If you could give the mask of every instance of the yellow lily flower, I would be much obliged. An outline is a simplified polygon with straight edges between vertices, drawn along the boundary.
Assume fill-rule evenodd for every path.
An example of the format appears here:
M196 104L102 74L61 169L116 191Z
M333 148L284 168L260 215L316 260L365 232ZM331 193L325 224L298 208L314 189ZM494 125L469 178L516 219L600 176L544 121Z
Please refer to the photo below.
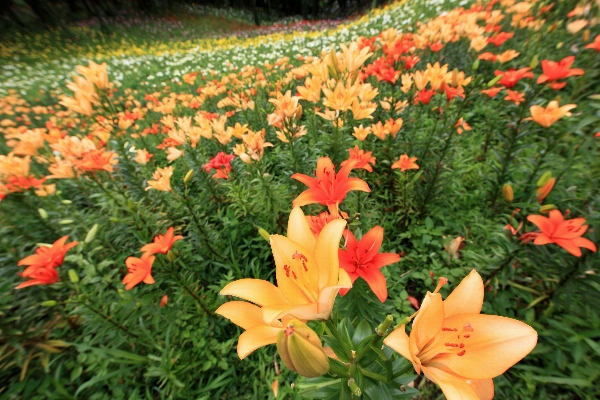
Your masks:
M232 321L246 330L238 343L238 353L241 359L256 349L265 345L275 343L277 335L283 325L278 321L292 317L303 320L324 320L330 317L334 301L339 289L352 287L351 281L345 270L339 268L338 248L340 240L346 225L345 220L337 219L328 223L316 238L312 232L305 216L300 207L295 207L289 217L287 236L271 235L270 240L276 267L277 287L268 281L257 279L243 279L230 283L219 294L239 297L260 306L262 322L258 316L255 305L243 306L250 311L246 313L238 310L240 302L230 302L220 307L216 312Z
M444 278L433 294L428 292L415 320L409 337L405 332L405 325L401 325L385 339L384 343L412 362L417 374L423 371L426 377L439 385L448 400L475 400L492 399L494 392L492 378L499 376L529 353L537 344L537 333L533 328L517 320L498 316L480 314L484 296L484 284L479 274L474 269L443 302L438 290L448 280Z

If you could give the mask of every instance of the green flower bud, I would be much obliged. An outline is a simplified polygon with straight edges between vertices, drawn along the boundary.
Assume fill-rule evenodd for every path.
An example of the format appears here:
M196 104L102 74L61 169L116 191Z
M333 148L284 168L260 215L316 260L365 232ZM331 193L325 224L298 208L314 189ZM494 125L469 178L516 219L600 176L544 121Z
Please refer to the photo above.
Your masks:
M93 226L88 232L84 240L84 243L89 243L93 241L96 235L98 228L98 224L94 224Z
M472 70L475 71L477 71L479 67L480 63L480 60L478 59L476 59L472 66Z
M488 82L487 86L490 87L494 86L497 83L502 79L503 75L501 74L495 77L495 78Z
M278 353L286 366L291 370L298 373L303 376L308 378L321 376L329 371L329 360L324 351L318 335L304 323L298 320L292 320L287 325L278 335L277 344Z
M69 205L73 203L72 202L71 200L62 200L61 203L65 205Z
M529 66L531 69L535 69L538 66L539 62L539 58L537 54L532 58L532 59Z
M563 42L559 42L556 46L556 49L558 49L562 48L564 44Z
M38 211L39 214L42 219L45 220L48 218L48 214L43 208L39 208Z
M265 241L270 242L270 234L264 229L259 227L258 230L258 231L260 235Z
M539 178L536 184L538 188L544 186L552 177L552 173L551 171L547 171Z
M64 220L60 220L58 223L62 225L66 225L71 224L75 221L71 219L62 219Z
M171 250L170 249L167 253L167 257L170 262L173 262L176 258L176 254Z
M505 200L510 203L511 202L514 200L514 194L512 186L508 183L505 183L502 188L502 194Z
M71 268L68 272L69 277L72 283L77 284L79 281L80 280L78 275L76 271L72 269Z
M387 315L386 319L377 327L375 331L380 336L384 336L391 325L393 321L393 316L391 315Z
M548 213L553 210L555 210L558 208L554 205L552 204L549 204L541 206L539 211L542 213Z
M358 386L353 378L352 378L348 380L348 385L353 395L358 397L362 395L361 389Z
M56 305L58 303L54 300L49 300L42 302L42 306L47 307L52 307Z
M193 178L194 173L193 169L190 169L186 174L183 180L183 183L186 184Z

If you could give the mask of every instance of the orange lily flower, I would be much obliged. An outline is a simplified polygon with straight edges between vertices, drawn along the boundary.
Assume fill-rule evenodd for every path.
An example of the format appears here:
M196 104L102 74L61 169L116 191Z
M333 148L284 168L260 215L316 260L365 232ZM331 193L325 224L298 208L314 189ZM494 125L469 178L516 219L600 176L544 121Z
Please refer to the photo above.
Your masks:
M415 157L411 157L409 158L406 153L402 155L401 155L398 161L397 161L393 164L392 164L391 168L394 169L400 168L402 172L404 172L409 169L417 169L421 168L414 162L419 158Z
M148 180L148 186L144 189L147 190L154 189L162 191L172 191L170 180L175 168L171 166L163 168L159 168L154 172L152 176L153 180Z
M438 287L433 293L428 292L414 321L410 337L405 332L405 325L400 326L385 339L384 343L412 362L417 373L423 372L427 378L439 385L448 400L468 400L491 399L494 392L492 378L499 376L529 353L535 347L537 340L537 333L529 326L517 320L498 316L480 314L484 297L484 285L481 277L474 269L444 301L438 291L448 279L442 278Z
M539 245L554 243L561 247L576 257L581 257L582 253L580 248L583 247L595 252L597 251L596 245L588 239L580 237L586 232L588 227L584 218L576 218L569 220L564 220L562 213L558 210L551 210L548 218L540 215L531 215L526 218L540 229L542 232L535 237L534 244Z
M96 171L102 171L113 172L113 165L117 164L118 162L116 153L111 151L107 151L103 148L97 150L88 152L83 155L82 159L74 162L75 167L81 171L87 171L91 172Z
M558 62L555 62L547 60L542 60L541 65L543 70L543 74L538 77L537 82L539 84L546 82L551 82L555 81L572 76L578 76L584 74L584 70L580 69L572 69L570 68L573 63L575 59L575 56L570 56L565 58Z
M321 213L317 216L307 216L306 218L310 228L314 235L318 235L324 227L330 222L336 219L343 219L348 220L348 214L342 211L340 212L338 216L334 216L327 211Z
M151 274L152 267L155 257L149 253L144 253L141 258L129 257L125 260L129 273L123 279L122 283L126 284L125 290L130 290L141 282L148 284L154 284L155 281Z
M514 87L519 80L526 78L533 78L534 76L532 72L530 72L531 68L527 67L517 70L511 68L505 72L498 70L495 71L495 76L503 75L499 82L499 84L508 88Z
M596 36L593 42L585 46L586 49L592 49L598 51L596 52L600 52L600 34Z
M375 166L376 158L372 156L372 152L367 152L363 150L359 149L357 144L353 149L349 149L349 158L341 163L340 166L343 167L347 164L353 160L358 160L354 167L354 168L359 169L364 169L369 172L373 172L371 164Z
M346 230L344 235L346 239L346 250L338 249L339 255L340 265L348 274L353 284L359 276L366 281L373 292L379 299L382 303L386 301L388 295L385 277L379 269L385 266L400 261L400 255L393 253L379 253L383 238L384 230L381 226L376 226L370 230L358 242L351 231ZM340 293L343 297L348 291L348 289L340 289Z
M315 203L319 203L328 207L331 214L336 216L340 213L338 207L350 190L358 190L370 193L370 189L366 182L358 178L348 178L351 171L357 164L357 160L352 160L344 165L336 175L334 165L329 157L320 157L317 161L317 167L315 172L316 178L310 177L306 175L297 173L292 175L291 178L299 181L310 187L300 194L293 202L293 207L297 207Z
M525 100L524 94L520 92L507 89L507 96L503 99L507 101L512 101L515 105L519 105L521 102Z
M160 253L161 254L167 254L175 242L184 238L180 235L174 236L174 227L169 227L165 235L161 235L159 234L153 239L153 243L147 244L139 250L144 253L148 253L151 255Z
M31 286L38 285L47 285L56 283L60 280L57 269L51 267L38 265L31 265L25 269L22 273L19 273L20 277L26 278L30 279L24 282L23 282L16 287L16 289L20 289Z
M276 267L277 286L267 281L256 279L242 279L233 282L224 287L220 294L239 297L262 307L262 317L266 326L280 325L274 321L289 316L304 320L324 320L330 318L335 298L340 288L350 288L352 284L346 271L340 268L338 254L339 243L346 224L343 219L336 219L328 223L315 238L300 207L296 207L292 210L288 223L287 237L279 235L270 235L270 241ZM256 348L265 344L260 344Z
M504 88L500 86L501 87L493 87L489 89L481 90L481 94L482 93L492 98L494 97Z
M66 252L78 244L76 241L68 244L65 244L68 238L68 235L62 237L53 243L52 247L38 247L33 255L26 257L18 262L18 266L39 266L51 268L55 268L62 265Z
M546 108L541 106L535 105L530 108L531 115L531 119L546 128L548 128L564 116L571 116L570 110L578 106L575 104L569 104L559 107L558 101L551 101Z

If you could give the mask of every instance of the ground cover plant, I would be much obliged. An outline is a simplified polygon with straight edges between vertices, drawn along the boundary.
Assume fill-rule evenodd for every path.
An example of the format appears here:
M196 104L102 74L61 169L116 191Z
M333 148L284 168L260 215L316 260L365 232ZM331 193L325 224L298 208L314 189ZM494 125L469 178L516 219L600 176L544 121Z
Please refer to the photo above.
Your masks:
M598 2L538 2L510 0L468 3L425 1L395 3L323 32L279 32L247 38L226 37L155 43L143 49L123 48L59 59L3 61L0 88L0 205L2 257L0 285L0 393L7 398L245 398L450 398L596 398L600 362L598 298L598 174L600 170L600 35Z

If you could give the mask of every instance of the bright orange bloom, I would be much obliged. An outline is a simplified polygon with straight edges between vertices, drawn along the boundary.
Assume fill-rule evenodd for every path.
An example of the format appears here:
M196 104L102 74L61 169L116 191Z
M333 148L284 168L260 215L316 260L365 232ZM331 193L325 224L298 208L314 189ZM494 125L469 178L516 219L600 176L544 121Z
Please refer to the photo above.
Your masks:
M575 104L569 104L559 107L559 103L556 101L551 101L546 108L541 106L535 105L530 108L531 115L531 119L546 128L548 128L564 116L571 116L570 110L578 106Z
M406 153L402 155L401 155L398 161L395 162L390 168L395 169L400 168L403 173L407 170L412 169L417 169L421 168L414 162L419 158L415 157L411 157L409 158Z
M350 190L358 190L370 193L370 189L366 182L358 178L348 178L351 171L356 165L358 161L352 160L342 167L336 175L335 171L335 167L329 157L320 157L317 162L317 167L315 172L316 178L310 177L306 175L297 173L292 175L291 178L299 181L310 187L300 194L293 202L293 207L303 206L309 204L318 203L327 206L331 214L336 216L340 213L338 207Z
M348 219L348 214L340 210L339 216L335 216L326 211L321 213L317 216L306 216L307 221L311 230L313 234L318 235L324 227L330 222L336 219Z
M464 131L469 131L473 129L471 127L466 121L465 122L463 117L461 117L457 122L455 125L455 128L457 128L457 132L460 136L463 132Z
M26 257L18 262L19 266L27 265L28 266L42 266L44 267L55 268L62 265L66 252L78 244L78 242L73 242L65 244L68 238L68 235L62 237L53 243L52 247L38 247L33 255Z
M593 42L585 46L586 49L592 49L598 51L596 52L600 52L600 34L596 36Z
M489 89L481 90L481 94L482 93L490 97L491 98L495 97L503 88L502 86L498 87L493 87Z
M364 169L369 172L373 172L371 164L375 166L376 158L372 156L372 152L366 152L360 149L357 144L353 149L349 149L349 158L341 163L340 166L343 167L347 164L353 160L358 160L354 167L356 169Z
M576 76L583 75L584 71L581 69L572 69L570 68L573 63L575 59L575 56L570 56L565 58L558 62L555 62L547 60L542 60L541 65L543 70L543 74L538 77L537 82L539 84L546 82L551 82L555 81L572 76Z
M542 231L534 240L534 244L539 245L554 243L561 247L576 257L581 257L582 253L580 248L583 247L595 252L597 251L596 245L588 239L580 237L586 232L588 227L584 218L576 218L569 220L564 220L562 213L558 210L551 210L548 218L540 215L531 215L526 218Z
M152 265L156 257L148 253L144 253L141 258L129 257L125 260L129 273L123 279L122 283L126 284L125 290L130 290L141 282L148 284L154 284L155 281L151 274L152 270Z
M153 239L153 243L148 244L142 247L140 251L144 253L148 253L151 255L160 253L161 254L167 254L175 242L184 238L180 235L174 236L174 228L170 226L164 236L159 234Z
M503 99L507 101L512 101L515 105L519 105L521 102L525 100L524 94L520 92L507 89L507 96Z
M546 198L553 188L556 181L556 178L552 177L541 187L537 190L537 194L538 200L540 203Z
M103 170L109 172L113 172L113 165L117 163L116 156L115 152L107 151L103 148L88 152L83 155L82 159L74 162L76 168L82 171L86 171L90 172Z
M478 57L479 60L489 61L493 62L497 61L498 57L496 54L489 52L485 52L481 54Z
M58 272L55 268L45 266L31 265L25 269L22 273L19 273L20 277L26 278L30 279L24 282L23 282L16 287L16 289L20 289L31 286L38 285L48 285L56 283L60 280Z
M498 70L495 71L495 76L503 75L499 82L499 84L508 88L514 87L519 80L526 78L533 78L534 76L532 72L530 72L531 68L527 67L517 70L511 68L505 72Z
M385 277L379 269L385 266L400 261L400 255L393 253L379 253L383 238L384 230L382 227L376 226L370 230L358 242L351 231L346 230L344 234L346 241L345 246L347 250L339 249L339 253L340 267L346 270L353 284L359 276L366 281L373 292L379 299L382 303L386 301L388 295ZM345 295L349 289L340 289L340 295Z
M487 400L493 398L494 391L492 378L499 376L529 353L537 344L537 333L529 326L522 322L513 319L492 315L480 315L484 297L484 285L481 277L474 269L454 290L443 302L438 290L448 279L441 278L440 283L433 293L428 292L414 321L410 337L405 332L405 324L396 329L384 340L385 344L410 361L419 375L422 370L426 377L438 384L448 400Z

